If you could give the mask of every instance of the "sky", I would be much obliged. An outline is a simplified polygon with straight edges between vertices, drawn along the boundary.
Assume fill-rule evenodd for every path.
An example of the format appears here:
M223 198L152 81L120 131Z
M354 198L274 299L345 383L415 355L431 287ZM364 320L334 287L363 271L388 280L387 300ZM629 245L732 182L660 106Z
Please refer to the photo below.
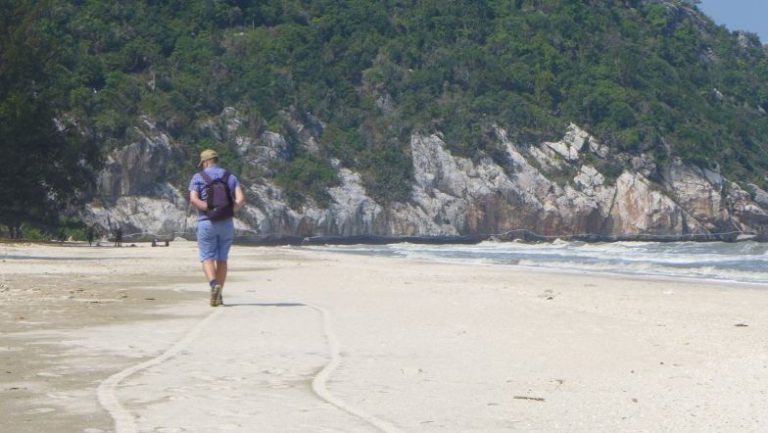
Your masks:
M768 0L702 0L698 7L718 24L725 25L730 31L739 30L743 30L758 34L763 44L768 44Z

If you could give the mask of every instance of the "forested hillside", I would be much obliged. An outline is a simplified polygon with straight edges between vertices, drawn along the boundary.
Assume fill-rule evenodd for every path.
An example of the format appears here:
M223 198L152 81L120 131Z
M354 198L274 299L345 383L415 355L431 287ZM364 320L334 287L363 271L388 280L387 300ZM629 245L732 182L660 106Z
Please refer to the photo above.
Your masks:
M490 155L502 165L512 164L490 135L493 125L505 127L514 143L534 142L559 137L570 122L581 126L616 152L653 154L660 166L675 156L704 167L718 166L725 177L764 186L768 159L768 56L757 36L718 27L689 1L664 0L586 1L548 0L190 0L184 1L0 0L3 29L0 39L0 150L37 172L48 171L38 165L98 167L98 156L131 141L132 128L148 118L183 146L184 154L168 174L182 189L200 148L217 147L243 177L269 177L288 191L294 202L327 200L326 189L338 182L332 159L362 174L367 191L380 202L408 201L412 171L407 141L413 132L440 133L453 153L473 158ZM235 144L221 139L203 125L232 106L246 119L237 126L255 136L268 129L288 137L289 157L277 167L250 166L233 158ZM77 189L76 199L89 196L82 179L64 177L73 169L63 168L49 178L41 178L37 190L21 193L3 181L0 191L15 198L0 211L0 224L17 228L30 196L55 198ZM319 152L309 152L297 142L289 118L299 116L309 125L318 125ZM42 127L64 140L37 150ZM64 149L61 158L40 157L53 149ZM45 219L32 212L24 221L42 223ZM624 162L618 160L605 170L619 172ZM25 110L32 100L41 111ZM12 178L25 178L25 172L13 172Z

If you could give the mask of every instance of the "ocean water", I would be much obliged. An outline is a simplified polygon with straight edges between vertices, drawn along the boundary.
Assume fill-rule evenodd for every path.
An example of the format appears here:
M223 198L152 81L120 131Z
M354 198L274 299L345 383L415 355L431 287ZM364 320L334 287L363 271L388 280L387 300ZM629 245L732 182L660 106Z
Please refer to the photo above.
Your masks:
M707 280L761 284L768 284L768 243L746 242L731 243L719 242L642 242L590 243L564 241L556 241L551 243L485 242L474 245L431 245L402 243L383 245L360 245L311 247L329 251L358 254L367 254L456 263L481 263L567 271L688 278Z

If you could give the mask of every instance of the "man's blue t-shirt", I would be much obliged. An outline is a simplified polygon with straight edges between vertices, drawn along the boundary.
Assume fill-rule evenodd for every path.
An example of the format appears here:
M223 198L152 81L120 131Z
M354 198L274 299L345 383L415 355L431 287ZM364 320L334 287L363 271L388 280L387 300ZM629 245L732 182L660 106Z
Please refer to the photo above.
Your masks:
M197 191L201 200L205 201L207 198L206 183L199 172L192 177L189 187L189 192ZM224 176L225 170L217 165L213 165L204 170L207 175L213 180L222 178ZM239 184L238 178L233 174L231 172L227 183L234 200L235 189ZM205 221L209 219L205 212L198 210L198 221Z

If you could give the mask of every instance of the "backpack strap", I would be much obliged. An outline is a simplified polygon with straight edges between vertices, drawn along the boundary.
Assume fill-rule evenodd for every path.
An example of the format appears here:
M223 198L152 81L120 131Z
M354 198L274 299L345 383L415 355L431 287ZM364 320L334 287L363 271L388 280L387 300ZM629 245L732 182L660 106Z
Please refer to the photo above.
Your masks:
M199 173L206 184L209 185L214 181L205 171L200 171ZM220 179L220 180L228 186L228 182L230 175L229 171L224 171L224 173Z
M204 171L200 171L199 173L206 184L209 185L213 182L213 179L203 170Z
M229 199L230 205L234 204L233 190L232 192L229 186L229 180L230 174L229 172L225 170L224 173L220 179L221 181L224 185Z

